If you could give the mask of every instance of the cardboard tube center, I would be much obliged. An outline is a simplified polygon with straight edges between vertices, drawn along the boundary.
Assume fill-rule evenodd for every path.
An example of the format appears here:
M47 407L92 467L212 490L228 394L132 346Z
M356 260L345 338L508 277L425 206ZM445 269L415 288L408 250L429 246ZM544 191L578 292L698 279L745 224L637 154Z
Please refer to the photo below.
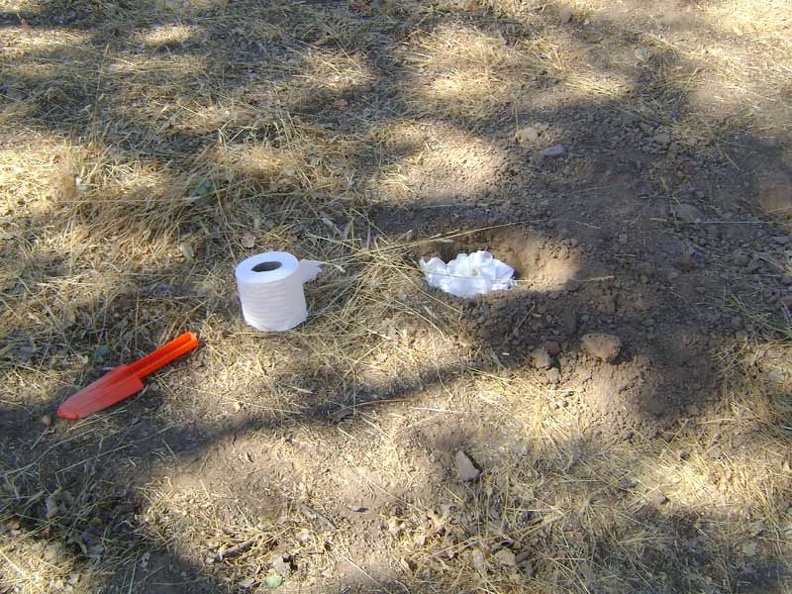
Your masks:
M264 272L276 270L282 266L282 263L277 261L264 261L266 262L261 262L255 265L252 269L255 272Z

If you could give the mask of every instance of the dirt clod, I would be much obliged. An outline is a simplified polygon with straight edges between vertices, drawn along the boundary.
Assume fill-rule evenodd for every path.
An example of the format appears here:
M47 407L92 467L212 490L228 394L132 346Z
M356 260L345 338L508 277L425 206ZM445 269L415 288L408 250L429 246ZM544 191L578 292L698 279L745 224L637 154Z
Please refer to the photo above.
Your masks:
M621 349L622 343L619 337L612 335L601 333L588 333L581 338L581 348L588 354L606 362L611 363L616 360L619 355Z
M498 561L501 565L509 567L513 567L517 565L516 556L514 552L507 548L502 548L493 555L494 559Z
M523 145L530 145L536 143L539 138L539 131L535 127L531 126L526 127L522 128L515 133L515 140L518 144Z
M538 347L531 352L530 357L530 364L537 369L546 369L552 366L552 359L548 351L545 347Z

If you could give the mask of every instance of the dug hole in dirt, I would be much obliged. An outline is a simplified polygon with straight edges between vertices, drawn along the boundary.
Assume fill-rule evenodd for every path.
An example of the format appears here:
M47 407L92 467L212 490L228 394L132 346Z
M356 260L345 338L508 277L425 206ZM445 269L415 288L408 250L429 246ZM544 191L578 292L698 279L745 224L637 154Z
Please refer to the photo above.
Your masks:
M775 0L692 2L531 1L130 3L12 0L0 11L0 592L26 593L329 593L552 592L748 594L791 591L792 517L792 324L792 173L789 122L790 10ZM273 249L328 263L305 289L309 318L290 332L262 335L242 320L232 271L244 258ZM117 365L135 360L188 328L200 335L202 348L151 377L139 396L75 424L53 418L62 399ZM463 300L427 287L417 261L483 249L515 268L518 283L509 290Z

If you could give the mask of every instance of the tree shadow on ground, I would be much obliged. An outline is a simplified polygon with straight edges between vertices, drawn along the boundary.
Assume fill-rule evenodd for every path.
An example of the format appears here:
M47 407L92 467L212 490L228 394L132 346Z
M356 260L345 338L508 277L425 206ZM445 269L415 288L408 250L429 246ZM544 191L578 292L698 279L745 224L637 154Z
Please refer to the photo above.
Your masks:
M601 387L600 410L590 419L594 444L616 433L626 441L659 437L721 400L717 349L746 324L723 315L721 292L749 302L759 286L761 303L769 304L781 297L773 264L745 253L754 277L729 262L734 241L765 241L774 231L753 239L722 216L733 204L709 201L732 174L727 157L715 158L725 139L741 133L741 145L769 156L775 168L783 168L782 156L734 123L712 123L707 142L672 147L663 134L690 111L685 93L657 74L685 66L671 51L654 55L656 69L614 71L630 79L628 94L594 104L585 98L544 108L527 100L524 105L461 99L474 109L489 105L496 115L468 114L445 95L436 100L413 89L418 71L432 64L404 65L399 54L400 40L450 27L469 27L489 40L493 32L506 31L517 40L530 39L536 30L488 11L429 13L418 26L392 12L384 43L345 34L342 40L324 20L356 21L362 17L333 7L279 43L288 48L298 36L305 55L295 58L308 68L310 51L318 48L366 55L371 83L318 90L285 75L280 82L299 86L296 96L283 95L281 108L304 126L326 128L351 150L344 167L355 176L354 191L397 167L440 178L421 187L406 174L404 183L419 199L403 202L404 194L373 191L366 210L383 238L411 229L421 238L468 228L509 225L446 243L420 245L400 257L453 253L481 246L512 255L525 285L515 293L472 301L455 318L444 313L459 306L442 295L405 294L402 301L425 303L433 323L473 344L473 356L449 366L428 366L413 377L359 383L343 373L293 361L257 390L298 377L306 393L296 396L292 413L257 414L246 411L221 423L172 426L151 389L127 408L89 424L32 435L30 417L53 410L68 388L30 408L2 407L2 425L8 441L4 497L17 525L8 531L65 543L64 555L106 567L107 559L116 559L108 589L150 591L233 591L237 586L195 564L194 553L179 555L147 533L140 519L141 494L147 480L129 477L163 459L199 458L218 444L298 424L318 431L345 422L357 428L359 407L378 402L413 398L418 391L451 382L473 367L489 374L523 370L535 349L557 350L548 369L535 371L535 380L549 393L576 380ZM25 56L30 62L71 60L42 77L18 76L6 84L37 102L29 117L59 134L78 139L84 128L108 121L102 140L119 159L150 158L160 166L213 145L218 132L166 126L169 115L152 117L152 106L120 110L110 95L125 88L125 73L113 74L101 57L118 14L105 22L93 16L82 25L79 13L64 16L63 25L93 34L91 45L63 58L43 48ZM667 574L646 587L683 592L691 582L675 582L667 546L688 542L688 548L674 551L705 573L709 560L696 558L694 526L704 514L665 513L659 503L639 518L661 545L650 547L636 566L622 566L625 575ZM441 122L449 131L448 148L473 136L482 143L461 154L470 159L480 149L494 154L486 179L464 180L445 160L421 169L420 156L431 134L389 145L377 139L378 127L409 114L412 125ZM713 568L713 575L734 577L733 591L781 584L780 557L770 553L747 563L727 540L707 546L731 551L732 568ZM236 45L227 52L245 59L225 73L230 56L208 75L216 81L228 75L227 93L258 108L270 96L248 94L250 69L270 52L281 52L276 38L273 45ZM174 223L185 233L225 215L220 199L232 195L218 175L211 204L190 218L177 208L156 221L160 229ZM516 147L511 139L512 123L552 122L541 134L566 145L563 158L542 157L541 147ZM578 349L579 338L589 330L620 335L625 345L616 366L603 365ZM284 143L283 121L252 122L244 119L222 126L233 141ZM287 180L282 193L307 203L341 225L348 205L322 201L323 189L313 191L310 181ZM229 323L236 311L225 302L198 310L183 302L161 318L175 328L174 318L189 312L192 322ZM156 343L152 337L110 315L95 336L63 331L64 342L90 343L104 332L117 334L129 328L140 352ZM247 206L265 217L276 216L284 201L267 199L268 182L257 181ZM594 541L575 545L591 554L583 575L598 575L597 563L608 569L620 550L604 550ZM230 230L206 240L198 256L229 262ZM184 77L189 101L222 104L225 97L201 90L202 71ZM202 46L187 40L143 49L143 55L196 55ZM562 82L550 62L531 81L524 95L550 90ZM191 276L185 265L145 273L150 304L160 279ZM409 591L436 590L430 565L414 584L377 585L381 591ZM141 294L133 290L96 307L110 313L128 311ZM118 229L134 227L146 218L138 206L127 207L121 198ZM98 85L81 86L75 65L94 71L109 97L101 100ZM60 492L78 493L77 515L52 513L52 505L70 508ZM208 25L196 35L218 42L231 32L226 27ZM45 13L20 15L30 26L50 25L60 17ZM295 232L292 244L327 225L318 217ZM536 557L542 555L541 539L519 544ZM279 339L286 349L299 350L304 337ZM48 350L20 366L47 366ZM99 210L89 208L81 221L89 230ZM275 542L263 536L253 546L278 550ZM256 29L252 18L239 35L245 42ZM744 170L748 188L762 183L751 170ZM464 440L445 447L445 456L471 444ZM282 494L272 499L285 510L294 499ZM590 31L575 28L569 35L589 42ZM620 26L602 19L599 31L606 33ZM485 548L487 556L512 547L501 544ZM659 100L648 114L642 96ZM447 525L429 539L456 533ZM530 586L533 570L516 574ZM129 32L136 21L132 17L117 32ZM311 293L319 304L325 299L319 287ZM141 563L141 549L157 562ZM219 565L235 559L217 552ZM254 340L239 338L251 353Z

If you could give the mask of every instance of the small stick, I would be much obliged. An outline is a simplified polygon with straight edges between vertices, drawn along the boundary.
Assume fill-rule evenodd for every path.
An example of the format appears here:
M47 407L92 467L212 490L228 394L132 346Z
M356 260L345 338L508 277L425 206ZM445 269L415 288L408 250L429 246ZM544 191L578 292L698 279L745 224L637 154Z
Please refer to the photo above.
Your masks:
M251 548L255 541L255 539L248 539L224 551L219 555L219 559L225 559L233 557L245 552Z

